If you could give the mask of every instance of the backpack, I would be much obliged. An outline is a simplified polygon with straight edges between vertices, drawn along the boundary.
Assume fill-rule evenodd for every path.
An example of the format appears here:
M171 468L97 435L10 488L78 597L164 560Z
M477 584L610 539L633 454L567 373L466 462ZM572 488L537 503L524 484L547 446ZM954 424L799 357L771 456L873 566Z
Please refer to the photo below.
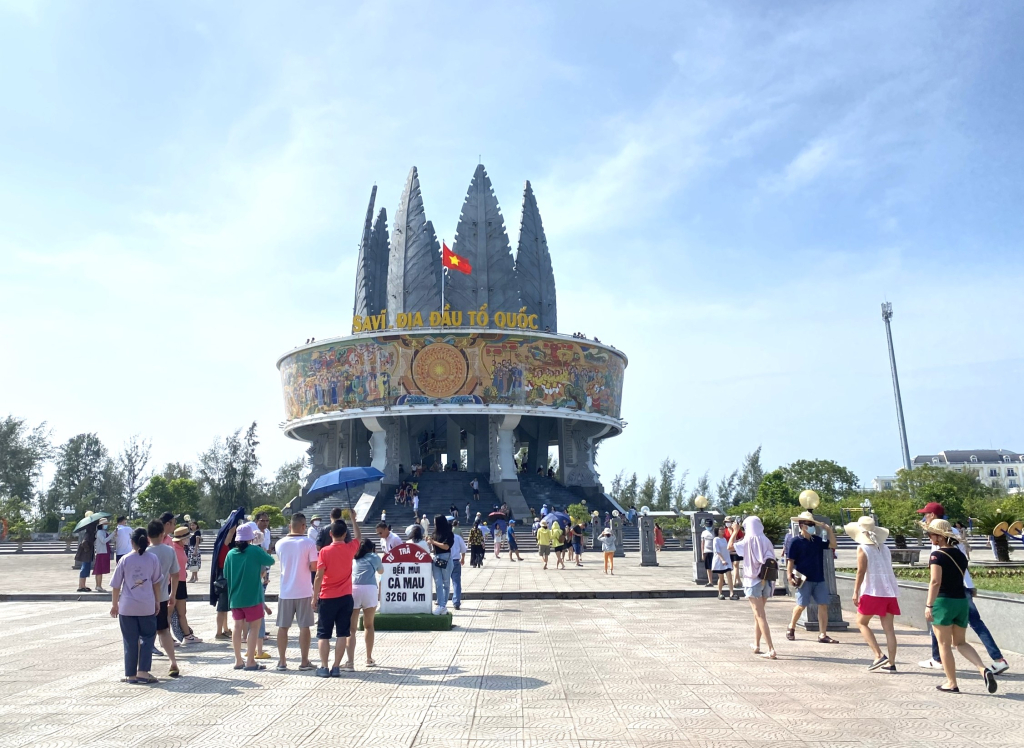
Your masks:
M765 582L775 582L778 578L778 571L779 569L777 560L773 558L769 558L764 561L761 569L758 575L759 579Z

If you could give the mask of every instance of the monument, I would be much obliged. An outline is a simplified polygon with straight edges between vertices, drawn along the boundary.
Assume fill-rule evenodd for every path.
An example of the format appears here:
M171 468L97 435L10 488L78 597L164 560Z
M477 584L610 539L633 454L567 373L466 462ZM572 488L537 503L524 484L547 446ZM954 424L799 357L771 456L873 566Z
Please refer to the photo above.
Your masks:
M398 485L415 464L428 471L455 466L485 476L496 495L522 517L528 514L518 475L516 453L525 446L524 473L547 472L549 448L557 446L560 482L582 498L604 494L593 459L600 442L623 432L620 410L626 356L613 347L577 334L558 333L556 289L551 259L536 198L529 182L525 184L517 248L514 258L498 202L483 164L476 166L451 248L442 247L426 214L417 169L411 168L389 231L386 210L375 211L377 188L372 189L359 243L351 333L299 346L278 359L286 416L282 428L287 436L309 443L311 473L294 509L303 506L302 497L319 474L341 467L373 465L385 474L381 483L368 486L366 492L377 495Z

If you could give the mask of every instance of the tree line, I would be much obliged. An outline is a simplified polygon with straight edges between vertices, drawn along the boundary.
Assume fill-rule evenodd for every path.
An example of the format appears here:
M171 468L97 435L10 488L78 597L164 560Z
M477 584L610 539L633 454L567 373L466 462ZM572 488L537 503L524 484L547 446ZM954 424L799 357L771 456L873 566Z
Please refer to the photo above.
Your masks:
M52 443L52 432L45 423L30 427L26 420L9 414L0 423L0 515L10 523L25 522L40 532L56 532L62 517L80 519L86 511L106 511L115 516L150 517L169 510L211 524L242 504L250 508L262 505L282 507L299 492L306 461L300 457L279 466L270 479L261 478L256 422L223 438L219 437L192 462L170 462L158 469L151 461L151 440L133 435L115 454L93 433L77 434L59 446ZM40 485L47 464L53 466L53 476L47 486Z

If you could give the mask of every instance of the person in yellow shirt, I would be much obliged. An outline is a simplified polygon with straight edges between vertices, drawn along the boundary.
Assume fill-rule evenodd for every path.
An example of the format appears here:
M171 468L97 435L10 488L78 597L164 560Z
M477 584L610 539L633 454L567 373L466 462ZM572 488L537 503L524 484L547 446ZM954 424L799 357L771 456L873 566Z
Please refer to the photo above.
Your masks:
M540 555L543 559L544 563L543 569L547 569L549 556L551 549L551 533L546 520L542 520L537 531L536 537Z
M565 547L563 537L563 531L559 523L555 520L551 524L550 532L551 536L551 542L556 555L556 568L564 569L564 559Z

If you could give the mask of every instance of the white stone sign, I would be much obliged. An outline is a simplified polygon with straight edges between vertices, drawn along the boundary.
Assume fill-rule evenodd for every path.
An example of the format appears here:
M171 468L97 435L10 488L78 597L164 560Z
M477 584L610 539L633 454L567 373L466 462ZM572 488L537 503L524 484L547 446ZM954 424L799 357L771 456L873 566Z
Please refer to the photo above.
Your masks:
M394 548L382 557L383 571L380 595L380 614L430 614L432 605L432 557L420 547L409 543L405 543Z

